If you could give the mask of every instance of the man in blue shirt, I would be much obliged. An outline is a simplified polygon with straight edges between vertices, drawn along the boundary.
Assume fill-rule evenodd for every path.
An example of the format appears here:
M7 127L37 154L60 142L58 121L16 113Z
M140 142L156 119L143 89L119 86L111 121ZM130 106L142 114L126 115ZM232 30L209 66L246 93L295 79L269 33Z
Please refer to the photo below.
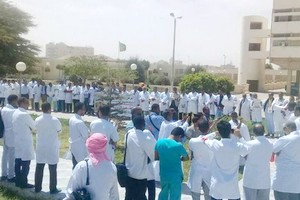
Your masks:
M161 187L161 191L158 200L181 200L181 188L183 177L181 161L185 161L189 160L189 156L188 156L187 152L181 143L181 142L185 135L183 129L179 127L175 127L168 138L161 139L156 143L155 150L155 160L160 160L160 169Z
M158 139L159 132L160 128L161 125L164 120L164 117L160 115L159 116L160 110L160 108L158 104L154 104L151 106L151 110L150 114L145 117L146 125L146 129L150 130L156 140Z

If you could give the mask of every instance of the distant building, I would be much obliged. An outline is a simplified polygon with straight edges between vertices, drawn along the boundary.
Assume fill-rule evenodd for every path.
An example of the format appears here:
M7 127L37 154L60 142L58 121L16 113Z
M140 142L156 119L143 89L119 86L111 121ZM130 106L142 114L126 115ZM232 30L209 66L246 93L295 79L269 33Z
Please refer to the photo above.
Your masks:
M59 58L63 57L80 56L93 56L94 54L94 48L92 47L85 47L69 46L64 43L48 43L46 46L46 58Z

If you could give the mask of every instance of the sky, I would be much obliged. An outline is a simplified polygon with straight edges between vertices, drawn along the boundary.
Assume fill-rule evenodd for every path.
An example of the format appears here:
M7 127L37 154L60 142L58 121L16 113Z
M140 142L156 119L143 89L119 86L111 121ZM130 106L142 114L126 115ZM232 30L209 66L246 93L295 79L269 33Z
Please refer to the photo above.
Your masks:
M8 1L31 15L36 26L30 29L29 33L24 36L41 47L41 56L45 56L45 45L50 42L62 42L72 46L93 46L96 54L103 54L113 58L118 58L118 41L127 45L127 51L120 53L119 58L124 59L135 57L153 62L161 60L169 61L172 56L173 44L173 28L174 22L169 13L173 13L177 16L182 16L182 19L177 20L176 39L176 48L175 59L180 60L187 64L214 65L218 66L224 64L224 54L226 58L226 63L232 63L237 66L239 65L240 55L242 20L245 15L259 15L264 16L270 20L272 8L272 0L10 0Z

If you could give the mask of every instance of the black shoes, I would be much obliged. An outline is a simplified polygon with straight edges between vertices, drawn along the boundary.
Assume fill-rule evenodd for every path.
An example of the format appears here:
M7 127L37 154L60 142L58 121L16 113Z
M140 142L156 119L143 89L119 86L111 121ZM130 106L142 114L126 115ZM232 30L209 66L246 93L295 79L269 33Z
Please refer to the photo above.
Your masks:
M36 187L35 186L31 184L27 183L29 184L24 185L26 186L21 186L22 189L28 189Z
M61 192L63 190L59 189L56 188L56 189L50 191L50 194L56 194Z
M13 178L7 179L8 182L13 183L14 183L16 178L14 176Z

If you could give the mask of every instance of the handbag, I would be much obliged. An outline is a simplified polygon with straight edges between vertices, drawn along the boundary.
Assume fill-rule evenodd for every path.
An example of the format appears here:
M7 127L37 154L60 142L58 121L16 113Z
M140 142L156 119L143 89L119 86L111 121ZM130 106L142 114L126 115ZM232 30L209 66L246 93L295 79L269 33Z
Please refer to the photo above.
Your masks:
M92 200L90 194L87 190L87 189L83 187L84 188L77 189L77 190L72 192L72 194L75 200ZM89 172L88 163L88 159L84 160L86 161L87 169L87 174L86 185L90 185L89 180Z
M126 187L128 174L128 169L126 167L126 155L127 145L127 141L129 133L126 134L124 154L123 162L121 163L116 164L117 172L117 176L119 184L122 187Z

